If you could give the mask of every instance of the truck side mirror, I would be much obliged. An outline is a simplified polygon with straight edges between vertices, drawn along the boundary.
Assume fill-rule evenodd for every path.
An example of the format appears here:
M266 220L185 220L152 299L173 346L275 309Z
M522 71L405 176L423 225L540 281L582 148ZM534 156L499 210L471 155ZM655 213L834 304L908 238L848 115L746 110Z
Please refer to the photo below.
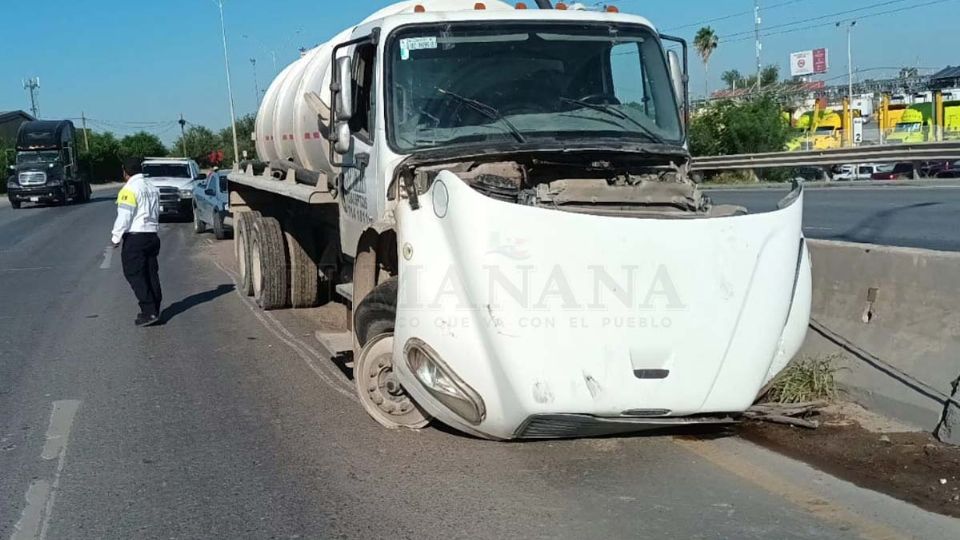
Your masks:
M352 141L352 134L348 121L338 121L335 127L335 133L334 148L335 152L341 155L347 154L350 150Z
M352 96L353 92L352 83L352 59L349 57L342 57L337 59L337 78L338 88L336 93L335 114L338 122L348 121L352 115Z
M669 50L667 53L670 75L678 101L682 102L684 98L684 75L683 70L679 56L675 51Z

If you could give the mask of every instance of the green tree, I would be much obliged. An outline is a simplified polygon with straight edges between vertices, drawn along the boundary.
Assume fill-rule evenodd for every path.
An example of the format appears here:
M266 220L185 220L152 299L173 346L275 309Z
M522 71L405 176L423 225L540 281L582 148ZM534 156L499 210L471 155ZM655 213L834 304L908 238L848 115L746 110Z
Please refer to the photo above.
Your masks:
M0 137L0 181L0 193L6 193L7 178L11 176L11 171L7 168L14 163L12 159L13 154L14 144L10 141Z
M167 156L167 150L157 135L142 131L124 137L120 142L120 154L123 158L132 157L141 159L152 156Z
M761 70L760 77L760 86L763 87L773 85L778 83L780 78L780 68L776 65L768 65Z
M238 146L242 160L244 151L247 151L247 159L255 159L255 143L252 137L255 130L255 115L249 114L238 119L236 125ZM219 137L221 141L221 147L224 152L224 164L229 165L234 162L233 153L233 138L231 126L227 126L219 132Z
M705 99L709 99L709 60L713 53L717 48L719 43L717 35L711 27L706 26L699 29L695 36L693 43L704 65L705 77Z
M779 151L783 150L790 133L790 127L783 119L781 106L773 96L764 94L742 102L735 102L727 100L712 103L703 108L691 122L690 133L691 152L696 156L711 155L723 155Z
M195 160L202 166L209 166L209 155L215 151L221 149L221 139L209 129L204 126L195 125L191 125L185 132L183 137L177 139L171 148L171 155L181 155L184 144L184 137L187 156Z
M728 89L742 88L743 75L736 69L732 69L724 72L721 76L721 80L727 85Z
M88 129L86 133L89 141L89 152L86 148L83 130L78 130L77 139L77 146L79 150L79 164L83 172L91 182L98 183L117 181L122 181L121 150L120 142L111 132L98 133Z

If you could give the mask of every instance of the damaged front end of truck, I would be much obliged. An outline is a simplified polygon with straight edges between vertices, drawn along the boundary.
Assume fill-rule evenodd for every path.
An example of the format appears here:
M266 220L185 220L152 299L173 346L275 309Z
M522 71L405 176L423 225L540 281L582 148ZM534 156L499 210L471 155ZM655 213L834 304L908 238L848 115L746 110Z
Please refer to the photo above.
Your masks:
M798 184L773 212L750 215L742 207L713 204L686 175L675 155L569 150L513 153L508 160L491 153L465 161L405 164L398 179L400 200L396 212L400 257L393 367L403 387L423 409L446 424L475 435L497 439L589 436L695 423L730 422L752 404L762 386L786 365L802 344L809 316L811 290L809 258L801 231L803 192Z

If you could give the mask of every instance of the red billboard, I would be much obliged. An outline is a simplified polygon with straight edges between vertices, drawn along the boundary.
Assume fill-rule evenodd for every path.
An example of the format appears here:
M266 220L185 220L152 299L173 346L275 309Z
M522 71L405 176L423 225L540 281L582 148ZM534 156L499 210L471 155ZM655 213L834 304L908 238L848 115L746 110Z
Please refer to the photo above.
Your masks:
M816 74L826 73L828 70L828 60L827 49L822 48L812 50L813 62L813 72Z

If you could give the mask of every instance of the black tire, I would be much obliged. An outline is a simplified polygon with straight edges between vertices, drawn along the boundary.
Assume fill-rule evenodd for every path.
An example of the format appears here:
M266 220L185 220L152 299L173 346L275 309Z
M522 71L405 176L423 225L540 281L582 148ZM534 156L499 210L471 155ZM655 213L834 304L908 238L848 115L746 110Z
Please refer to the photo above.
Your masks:
M222 214L218 211L214 209L213 218L213 222L212 227L214 235L217 240L222 240L226 239L226 232L223 221L224 219Z
M252 222L261 216L260 212L256 211L247 211L238 213L234 216L234 248L240 282L239 285L241 293L248 296L252 296L254 291L250 269L250 242L252 238Z
M251 277L253 281L254 296L259 306L264 310L270 310L286 307L289 303L289 267L285 249L285 242L282 228L275 218L262 216L253 221L251 245Z
M381 334L393 333L395 327L398 290L398 280L394 277L376 286L354 309L354 326L359 347L364 347L371 338Z
M11 207L14 209L20 209L23 202L19 201L10 200Z
M193 217L194 233L199 234L206 232L206 224L200 219L199 214L194 207Z
M83 202L90 202L92 198L92 188L89 182L85 181L83 184L84 187Z
M315 307L318 303L318 268L315 262L314 253L314 237L309 227L297 227L296 223L288 222L288 226L284 232L287 250L289 257L290 279L290 303L292 308L306 308Z

